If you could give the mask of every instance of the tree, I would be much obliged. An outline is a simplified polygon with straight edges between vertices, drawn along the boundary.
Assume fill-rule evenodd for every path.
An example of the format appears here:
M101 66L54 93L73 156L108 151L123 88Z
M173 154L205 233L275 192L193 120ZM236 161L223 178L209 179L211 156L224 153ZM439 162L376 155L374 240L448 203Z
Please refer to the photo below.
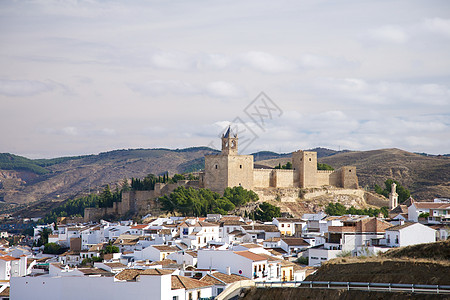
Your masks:
M44 248L43 253L48 254L54 254L59 255L63 253L68 249L66 248L64 248L59 245L55 243L46 243L44 246Z
M120 251L120 249L116 246L109 244L110 245L106 245L104 251L105 254L114 253L119 253Z
M107 185L100 195L99 203L99 207L112 207L113 205L113 195L110 189L110 187L111 186Z
M331 171L335 169L329 165L324 163L319 163L318 161L317 165L317 169L320 170L331 170Z
M401 185L398 181L392 179L388 179L383 183L385 184L385 188L383 189L379 186L376 184L374 188L375 192L379 194L386 196L384 197L389 197L389 193L391 192L392 183L396 183L396 191L398 195L399 203L403 203L405 201L410 198L410 191Z
M51 233L52 235L52 230L46 226L39 231L40 237L38 241L38 246L44 245L48 243L48 238Z
M329 203L325 209L325 213L326 213L329 215L335 216L339 216L343 215L347 213L345 206L340 203Z
M281 217L281 212L280 208L271 204L267 202L264 202L259 205L255 215L255 219L258 220L265 222L272 221L274 217L275 218L277 217Z

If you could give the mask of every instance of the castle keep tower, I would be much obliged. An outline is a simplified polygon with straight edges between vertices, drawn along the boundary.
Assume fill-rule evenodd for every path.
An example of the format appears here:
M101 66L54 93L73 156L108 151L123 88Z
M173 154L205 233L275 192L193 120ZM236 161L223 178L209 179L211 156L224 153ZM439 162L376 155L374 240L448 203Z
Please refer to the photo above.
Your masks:
M232 132L231 126L226 131L222 136L222 152L218 155L205 155L205 171L202 181L200 185L222 194L224 190L227 187L241 186L246 189L253 189L253 155L238 155L238 136Z
M344 166L336 170L317 170L317 152L300 150L292 153L292 170L281 169L261 168L254 169L254 160L252 155L238 155L238 136L232 132L231 126L221 137L222 146L221 153L217 155L205 155L205 171L200 174L200 179L199 186L203 187L222 194L225 188L230 187L241 186L246 189L263 188L314 188L324 186L331 186L340 187L348 189L358 189L358 180L355 166Z
M317 175L317 152L305 151L300 150L292 153L292 160L294 172L294 186L302 187L303 188L316 187L318 184L316 179Z

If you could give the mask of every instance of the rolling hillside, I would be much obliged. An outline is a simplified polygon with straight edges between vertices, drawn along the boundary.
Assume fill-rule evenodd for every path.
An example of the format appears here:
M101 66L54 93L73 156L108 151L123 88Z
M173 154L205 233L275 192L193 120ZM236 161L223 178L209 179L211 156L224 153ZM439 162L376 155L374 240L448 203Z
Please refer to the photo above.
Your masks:
M122 182L124 178L142 178L151 173L158 175L168 171L172 174L195 171L204 168L204 154L219 153L215 150L204 147L194 147L180 150L158 149L144 149L116 150L95 155L34 160L10 154L0 154L0 212L11 212L10 208L16 205L23 205L31 203L38 203L38 207L44 210L58 205L63 201L69 198L99 190L106 184L114 185ZM394 178L411 190L413 197L419 200L426 200L435 197L450 197L450 157L427 156L411 153L397 149L387 149L355 152L345 151L340 152L321 148L316 148L320 162L326 163L336 168L345 165L356 165L358 172L361 187L373 187L374 183L381 184L388 178ZM260 165L274 166L285 163L290 160L290 154L279 154L272 152L260 152L254 154L255 160Z

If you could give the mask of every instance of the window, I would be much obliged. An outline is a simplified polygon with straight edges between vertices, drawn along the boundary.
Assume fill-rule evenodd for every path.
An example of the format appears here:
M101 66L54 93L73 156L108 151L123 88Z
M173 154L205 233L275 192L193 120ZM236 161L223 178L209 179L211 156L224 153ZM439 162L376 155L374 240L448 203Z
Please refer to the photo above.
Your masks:
M191 291L188 296L188 298L189 300L193 300L192 293Z
M178 300L178 296L173 296L173 300Z
M225 289L222 288L217 288L217 293L219 294Z
M399 242L398 236L396 236L395 241L396 244L400 243Z
M351 169L348 171L351 172Z
M312 161L311 157L310 159L309 157L309 161Z
M242 169L242 165L240 165L240 169Z
M218 169L218 165L215 165L215 169Z
M200 299L201 297L201 291L199 291L201 290L197 291L197 299Z

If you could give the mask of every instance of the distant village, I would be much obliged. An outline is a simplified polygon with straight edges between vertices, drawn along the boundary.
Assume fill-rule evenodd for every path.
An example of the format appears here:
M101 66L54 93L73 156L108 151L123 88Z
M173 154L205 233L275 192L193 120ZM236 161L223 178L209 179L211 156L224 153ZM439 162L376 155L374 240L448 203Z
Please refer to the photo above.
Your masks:
M160 299L187 300L210 299L231 299L239 294L242 288L254 286L258 281L268 283L302 281L324 263L337 257L376 255L394 248L449 239L450 199L438 198L428 202L416 202L412 197L399 205L394 182L389 197L389 217L371 217L363 215L332 216L322 212L305 214L300 218L275 217L272 221L262 222L238 215L209 214L205 217L182 216L162 217L146 216L141 222L129 221L111 222L104 220L96 222L80 218L62 217L55 223L35 226L31 239L24 238L13 245L8 244L9 232L1 232L0 259L0 299ZM223 144L222 154L206 158L205 173L200 174L199 185L219 191L228 186L243 186L249 188L265 185L272 187L312 186L332 183L345 188L357 188L356 170L352 167L344 167L337 171L318 172L314 154L301 151L294 158L294 170L264 171L253 170L253 160L237 154L237 136L228 131L222 138ZM234 170L230 174L228 166Z

